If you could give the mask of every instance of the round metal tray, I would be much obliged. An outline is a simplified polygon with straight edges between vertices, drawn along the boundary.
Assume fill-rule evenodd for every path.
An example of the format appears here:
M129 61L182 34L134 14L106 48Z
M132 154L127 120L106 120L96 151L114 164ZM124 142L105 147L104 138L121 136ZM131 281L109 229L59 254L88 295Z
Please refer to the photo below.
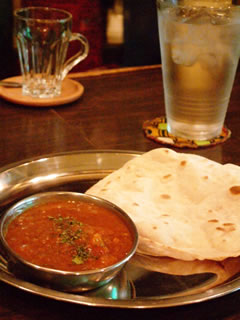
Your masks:
M201 272L186 272L186 267L180 263L180 267L185 270L182 275L171 259L164 258L159 260L137 255L132 259L118 276L107 285L98 289L84 293L72 294L58 291L45 287L39 283L30 282L13 274L8 267L8 261L0 249L0 280L8 284L31 293L62 301L85 305L118 308L157 308L183 305L201 302L228 294L239 289L240 285L240 278L236 275L212 287L212 283L216 280L216 276L209 267ZM84 151L53 155L31 159L2 168L0 172L0 209L1 215L9 206L23 198L37 192L53 190L63 190L85 192L89 187L108 174L119 168L128 161L141 154L137 152L129 151L100 150L102 151ZM174 272L164 272L167 266L175 266Z

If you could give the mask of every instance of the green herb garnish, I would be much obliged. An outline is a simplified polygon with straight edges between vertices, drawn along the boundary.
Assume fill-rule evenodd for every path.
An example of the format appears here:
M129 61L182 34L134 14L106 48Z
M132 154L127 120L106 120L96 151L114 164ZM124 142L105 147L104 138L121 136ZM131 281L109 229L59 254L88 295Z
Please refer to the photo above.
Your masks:
M78 264L82 264L89 258L90 254L90 249L86 247L82 246L80 246L76 248L76 255L72 260L73 263Z
M83 264L89 257L90 253L90 249L82 245L80 247L77 243L77 240L85 240L86 235L84 234L83 229L84 224L81 222L72 218L68 217L63 217L59 215L60 216L56 217L48 216L49 219L52 220L58 233L59 239L60 239L60 243L64 244L68 244L72 246L74 250L73 251L77 254L74 254L72 261L75 264Z

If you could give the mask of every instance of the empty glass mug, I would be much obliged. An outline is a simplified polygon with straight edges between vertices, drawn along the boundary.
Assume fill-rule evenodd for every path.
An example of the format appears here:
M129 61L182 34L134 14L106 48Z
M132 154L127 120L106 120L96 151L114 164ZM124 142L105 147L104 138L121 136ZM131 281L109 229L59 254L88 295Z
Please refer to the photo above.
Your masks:
M71 33L72 21L72 16L68 11L45 7L28 7L16 10L14 14L15 20L15 32L22 76L22 81L23 85L22 90L23 95L39 98L52 98L60 95L61 91L62 81L71 69L77 64L87 57L89 49L88 41L84 36L79 33ZM73 56L66 60L67 53L69 42L76 40L80 42L80 50Z

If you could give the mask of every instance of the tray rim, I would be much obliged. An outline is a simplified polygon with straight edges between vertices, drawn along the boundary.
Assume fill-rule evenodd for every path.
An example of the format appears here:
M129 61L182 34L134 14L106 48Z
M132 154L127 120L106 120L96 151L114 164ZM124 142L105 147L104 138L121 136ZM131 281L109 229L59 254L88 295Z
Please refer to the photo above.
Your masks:
M0 174L10 169L16 168L16 167L21 165L25 165L32 162L38 161L44 158L45 159L46 158L50 159L51 158L64 156L82 154L95 154L99 153L104 154L102 153L116 154L120 153L121 154L130 154L138 156L139 155L143 154L145 152L133 150L125 150L119 149L121 150L115 149L92 149L90 150L78 150L62 152L50 153L37 156L30 157L25 159L13 162L0 167Z
M11 273L0 266L0 281L17 288L31 293L37 295L56 300L78 304L87 306L98 307L121 308L126 309L141 309L160 308L181 306L198 303L218 298L236 291L240 289L240 277L238 277L204 292L186 295L171 297L152 297L115 300L89 296L84 296L80 294L75 294L63 292L48 288L17 278ZM105 154L103 153L116 155L119 154L125 156L129 155L134 156L140 156L143 152L127 150L114 150L102 149L100 150L85 150L56 153L29 158L25 160L15 162L0 168L0 174L13 170L22 165L29 165L43 159L50 159L56 157L60 158L70 155Z

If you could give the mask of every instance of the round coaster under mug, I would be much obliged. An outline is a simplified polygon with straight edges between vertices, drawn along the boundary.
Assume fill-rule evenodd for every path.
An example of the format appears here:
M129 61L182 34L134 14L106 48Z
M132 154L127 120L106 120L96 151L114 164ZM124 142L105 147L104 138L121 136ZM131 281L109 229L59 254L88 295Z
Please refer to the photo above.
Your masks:
M54 106L54 107L73 102L74 101L81 97L84 91L82 84L74 80L67 78L65 78L62 83L62 90L60 95L56 97L52 98L35 98L28 96L22 95L22 88L13 88L0 86L0 96L6 100L16 104L19 104L32 107L50 107ZM22 82L22 77L20 76L8 78L3 80L15 82Z

